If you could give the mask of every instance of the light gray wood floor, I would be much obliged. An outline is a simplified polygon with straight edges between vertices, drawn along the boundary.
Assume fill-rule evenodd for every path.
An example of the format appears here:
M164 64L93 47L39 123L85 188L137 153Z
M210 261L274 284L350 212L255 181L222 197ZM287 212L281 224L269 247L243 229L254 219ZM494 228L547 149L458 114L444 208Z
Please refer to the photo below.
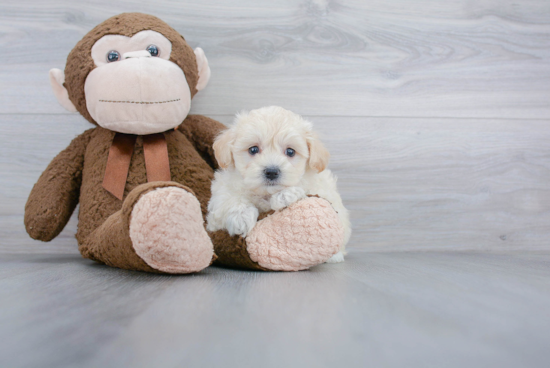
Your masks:
M2 303L0 318L0 367L383 367L548 367L550 330L550 253L514 253L494 254L450 252L412 252L378 253L355 250L344 264L318 266L307 272L289 273L268 273L209 268L197 275L180 277L155 275L114 269L81 259L78 255L5 255L0 262L0 296Z
M414 1L398 0L285 0L125 1L23 0L0 3L0 340L0 367L147 366L270 366L548 367L550 292L550 2L545 0ZM51 67L63 68L68 52L87 31L108 17L128 10L155 14L181 32L193 47L202 46L210 62L213 77L209 86L195 97L192 111L229 123L236 111L278 104L311 119L332 153L331 168L337 175L344 203L349 207L354 228L348 262L297 273L262 273L210 268L195 276L169 277L110 269L80 258L76 249L75 217L55 241L45 244L29 240L23 226L23 208L30 189L49 161L77 135L91 126L79 116L65 112L55 101L46 76Z

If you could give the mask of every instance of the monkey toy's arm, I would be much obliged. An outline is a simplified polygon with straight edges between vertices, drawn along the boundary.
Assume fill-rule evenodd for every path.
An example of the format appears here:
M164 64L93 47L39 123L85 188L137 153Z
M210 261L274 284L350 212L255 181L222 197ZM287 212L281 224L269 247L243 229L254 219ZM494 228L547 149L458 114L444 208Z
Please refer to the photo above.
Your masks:
M45 241L50 241L60 233L68 221L78 203L84 162L85 151L94 129L90 129L74 139L67 148L58 154L51 162L35 184L26 203L24 221L27 232L34 239Z
M212 146L215 139L219 133L228 128L220 122L201 115L189 115L179 127L179 129L193 145L203 158L214 170L218 169L218 164L215 158Z

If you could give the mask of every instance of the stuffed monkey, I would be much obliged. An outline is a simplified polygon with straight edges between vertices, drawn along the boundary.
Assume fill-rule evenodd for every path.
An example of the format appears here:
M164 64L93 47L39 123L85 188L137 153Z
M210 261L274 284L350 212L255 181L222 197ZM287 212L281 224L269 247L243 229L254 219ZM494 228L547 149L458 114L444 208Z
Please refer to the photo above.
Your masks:
M338 251L342 230L335 212L326 201L318 198L307 198L261 220L246 239L220 231L210 234L205 229L204 222L214 170L218 167L212 147L214 139L226 127L218 122L200 115L189 115L192 97L208 83L211 69L201 48L193 50L179 33L156 17L138 13L125 13L108 19L93 29L70 51L64 72L58 69L50 70L50 81L57 101L69 111L78 112L95 126L74 139L69 146L54 158L33 187L25 207L25 227L32 238L49 242L62 231L78 203L80 207L76 237L82 256L113 267L150 272L182 274L200 271L216 260L222 265L261 270L301 270L323 262Z

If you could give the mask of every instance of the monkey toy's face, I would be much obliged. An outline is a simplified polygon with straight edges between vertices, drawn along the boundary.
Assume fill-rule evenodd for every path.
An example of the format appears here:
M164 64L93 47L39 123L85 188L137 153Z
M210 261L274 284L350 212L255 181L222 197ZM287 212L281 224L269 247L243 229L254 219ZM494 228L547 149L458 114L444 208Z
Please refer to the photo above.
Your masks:
M203 89L209 78L210 72L206 58L199 47L195 51L183 50L192 57L182 61L172 54L174 47L190 48L181 37L174 45L163 33L153 30L143 30L130 36L121 34L106 34L90 43L91 47L85 56L87 63L81 63L89 69L84 81L84 85L71 88L75 83L64 83L66 78L70 78L69 63L72 55L69 56L65 75L60 69L51 69L50 80L56 96L61 104L68 109L74 111L78 110L91 121L102 127L116 132L142 135L162 132L178 126L188 114L191 106L192 91ZM194 72L194 79L183 73L186 68ZM189 86L189 80L197 84ZM77 80L79 76L73 76L73 80Z
M86 103L89 113L100 126L115 131L124 133L147 134L167 130L180 124L189 113L191 99L190 90L182 69L169 60L172 45L162 34L152 31L141 31L131 38L119 35L105 35L92 46L91 55L96 68L91 71L86 79L85 86Z

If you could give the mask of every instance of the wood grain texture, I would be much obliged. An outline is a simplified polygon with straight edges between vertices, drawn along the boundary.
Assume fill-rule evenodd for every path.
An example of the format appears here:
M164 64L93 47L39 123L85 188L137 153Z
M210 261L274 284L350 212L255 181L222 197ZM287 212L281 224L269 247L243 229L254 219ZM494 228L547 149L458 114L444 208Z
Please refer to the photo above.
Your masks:
M280 105L306 115L356 116L531 118L550 118L550 2L542 0L494 0L441 2L424 0L412 2L397 0L296 1L292 0L265 1L241 0L228 2L220 0L196 1L122 1L27 0L0 4L0 44L5 54L0 60L0 113L63 113L50 92L47 73L51 67L63 68L67 54L84 34L107 17L126 11L139 11L157 15L186 36L192 46L201 46L210 60L213 76L210 86L196 97L194 108L198 114L233 114L236 110L256 108L265 105Z
M549 359L550 253L494 254L435 252L372 253L353 251L345 264L322 265L299 273L266 273L210 268L194 276L163 276L113 269L73 255L9 255L0 259L0 341L0 366L5 367L237 367L502 367L546 367Z

